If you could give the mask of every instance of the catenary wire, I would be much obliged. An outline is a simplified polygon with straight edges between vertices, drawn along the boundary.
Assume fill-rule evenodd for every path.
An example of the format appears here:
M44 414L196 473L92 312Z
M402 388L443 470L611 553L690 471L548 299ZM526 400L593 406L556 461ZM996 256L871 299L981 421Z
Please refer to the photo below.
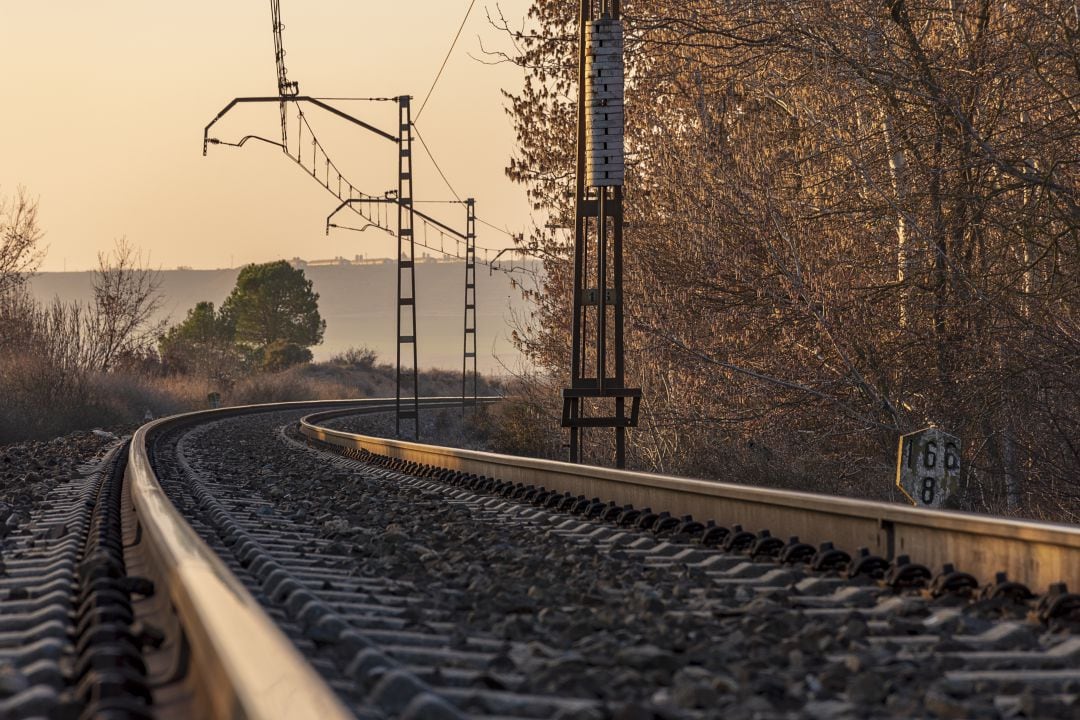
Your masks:
M448 51L442 62L442 63L414 119L418 119L423 112L443 72L474 6L476 0L470 0L470 3Z

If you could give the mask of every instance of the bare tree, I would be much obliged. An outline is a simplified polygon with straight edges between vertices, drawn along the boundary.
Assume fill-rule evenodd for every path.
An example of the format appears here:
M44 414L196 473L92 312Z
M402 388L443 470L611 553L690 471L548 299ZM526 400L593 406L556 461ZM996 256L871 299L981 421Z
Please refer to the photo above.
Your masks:
M94 272L92 283L94 300L87 317L88 326L87 333L90 340L90 355L87 360L88 369L106 372L113 368L118 359L124 356L143 354L151 350L164 329L165 320L154 322L154 315L160 309L162 301L160 290L161 281L160 272L150 269L142 254L124 238L116 242L111 252L98 254L98 267Z
M25 189L19 186L14 197L7 197L0 193L0 296L22 286L39 265L44 253L37 245L44 235L38 224L38 200L30 198Z

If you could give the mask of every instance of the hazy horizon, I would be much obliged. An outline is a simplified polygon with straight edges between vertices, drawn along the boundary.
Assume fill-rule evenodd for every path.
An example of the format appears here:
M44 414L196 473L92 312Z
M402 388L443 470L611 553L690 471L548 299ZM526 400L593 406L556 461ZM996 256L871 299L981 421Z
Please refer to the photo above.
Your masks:
M325 360L351 347L368 347L377 353L381 362L393 363L396 353L394 320L396 267L391 265L317 266L304 269L319 296L320 311L327 324L323 343L312 348L316 360ZM417 335L420 367L460 371L462 362L464 281L463 262L417 263ZM496 375L521 368L522 357L509 339L513 314L527 312L529 306L506 273L478 270L476 274L478 310L477 317L477 358L479 371ZM218 307L234 286L239 268L161 270L162 306L153 320L175 324L183 320L188 310L200 301L211 301ZM87 302L92 299L90 271L41 271L30 280L31 293L41 301L61 300Z

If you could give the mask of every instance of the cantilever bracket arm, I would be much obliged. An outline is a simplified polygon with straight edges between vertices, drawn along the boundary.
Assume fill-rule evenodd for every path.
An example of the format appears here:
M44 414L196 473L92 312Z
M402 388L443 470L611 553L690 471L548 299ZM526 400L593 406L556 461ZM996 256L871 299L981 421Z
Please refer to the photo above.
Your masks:
M327 229L327 236L331 227L354 231L357 232L364 232L370 228L377 228L386 232L392 232L383 227L372 222L368 222L359 228L335 224L335 223L328 224Z
M257 140L274 146L279 148L284 149L284 145L282 143L256 135L246 135L236 142L231 142L220 140L216 138L210 138L206 141L210 144L224 145L234 147L242 147L249 140Z
M399 138L315 98L309 96L289 95L277 95L279 96L256 97L243 97L235 98L226 105L210 122L204 129L203 155L207 155L207 148L211 141L209 134L211 128L236 105L243 103L267 103L306 102L359 126L396 144L400 142Z
M326 235L329 235L329 231L331 227L339 227L331 223L331 221L337 213L346 207L351 205L351 201L347 199L337 206L334 211L327 216L326 221Z
M326 219L327 227L327 235L330 227L333 227L331 221L336 214L346 207L358 203L377 203L400 204L398 198L383 198L374 197L370 198L354 198L343 200ZM414 215L422 218L431 224L441 229L446 232L463 240L468 240L467 235L451 227L419 210L414 207L413 210Z

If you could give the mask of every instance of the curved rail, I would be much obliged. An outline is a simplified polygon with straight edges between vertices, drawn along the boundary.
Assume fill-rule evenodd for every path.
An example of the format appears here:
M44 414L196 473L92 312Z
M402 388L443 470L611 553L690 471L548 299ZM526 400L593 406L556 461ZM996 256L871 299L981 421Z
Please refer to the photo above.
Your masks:
M311 718L348 718L352 715L215 552L201 539L168 498L153 471L147 441L157 433L180 426L256 412L338 406L351 412L393 408L393 400L372 399L366 400L283 403L226 408L182 414L154 421L138 428L131 443L125 478L137 519L137 551L148 555L147 566L160 593L163 589L181 627L188 654L188 682L197 698L198 717L274 719ZM455 398L433 398L425 401L425 407L453 406Z
M984 582L992 581L997 573L1006 572L1009 578L1039 590L1059 581L1080 588L1080 527L1018 520L968 513L927 510L892 504L613 469L459 449L352 434L318 425L328 416L320 413L302 418L300 432L308 438L342 448L362 450L399 459L608 501L668 511L673 515L691 515L700 520L711 519L724 526L739 523L750 529L768 528L814 544L829 541L851 550L862 546L890 561L901 554L934 569L950 563Z

